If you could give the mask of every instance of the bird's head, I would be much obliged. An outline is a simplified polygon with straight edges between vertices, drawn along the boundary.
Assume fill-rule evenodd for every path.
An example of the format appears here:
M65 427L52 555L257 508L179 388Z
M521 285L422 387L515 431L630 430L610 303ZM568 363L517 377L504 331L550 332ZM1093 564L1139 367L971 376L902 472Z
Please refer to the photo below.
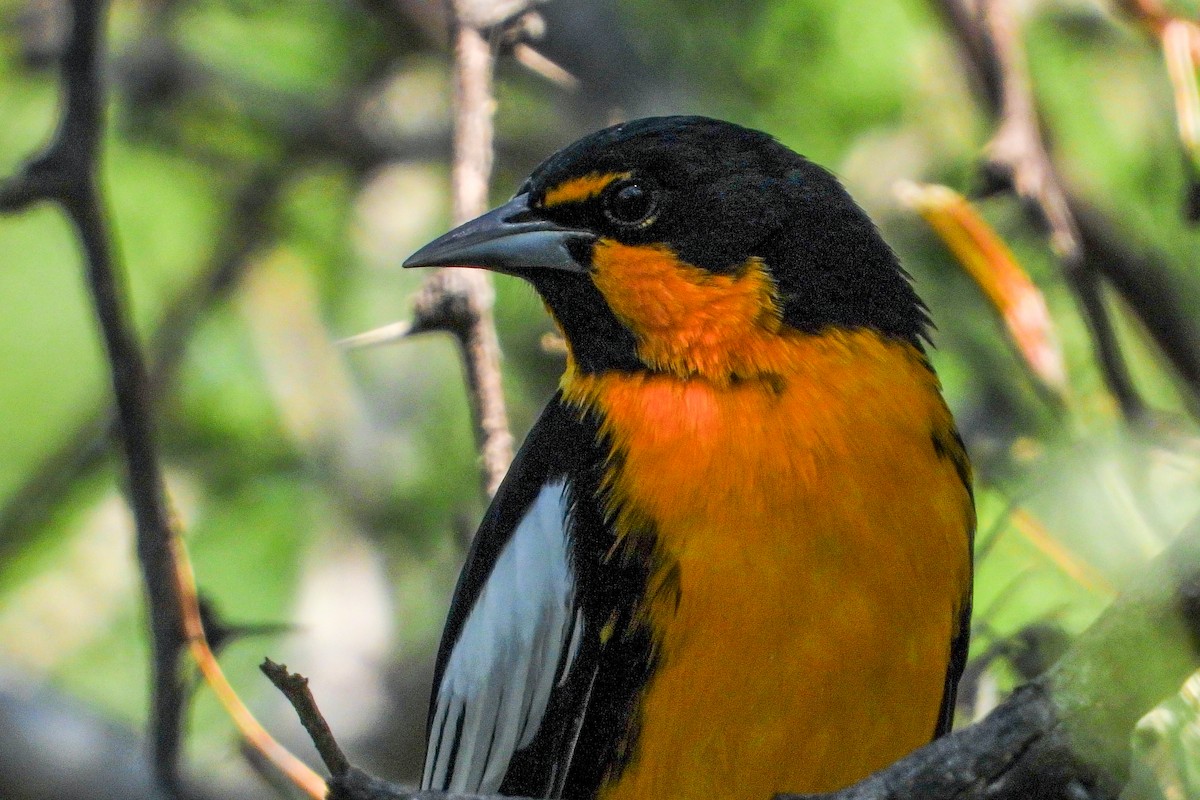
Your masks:
M533 284L564 332L576 370L648 370L731 380L770 370L770 343L777 338L818 334L831 329L868 329L919 347L929 320L897 259L869 219L831 174L763 133L702 117L661 117L633 121L601 130L559 151L534 170L511 201L437 239L409 258L404 266L473 266L519 276Z

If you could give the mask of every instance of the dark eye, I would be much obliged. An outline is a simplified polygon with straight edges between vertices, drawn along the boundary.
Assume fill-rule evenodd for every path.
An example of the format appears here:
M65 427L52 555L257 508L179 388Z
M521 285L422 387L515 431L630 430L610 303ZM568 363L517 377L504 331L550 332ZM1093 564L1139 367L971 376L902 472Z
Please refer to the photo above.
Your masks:
M654 187L643 181L622 181L610 187L605 193L603 199L603 207L605 215L610 221L622 226L643 226L652 222L657 206L657 193Z

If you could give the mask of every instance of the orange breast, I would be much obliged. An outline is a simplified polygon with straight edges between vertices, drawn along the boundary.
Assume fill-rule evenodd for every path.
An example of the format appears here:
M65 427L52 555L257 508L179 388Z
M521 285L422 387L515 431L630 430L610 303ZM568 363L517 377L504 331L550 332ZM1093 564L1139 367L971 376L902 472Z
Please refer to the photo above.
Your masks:
M970 580L968 534L974 523L971 502L951 462L936 453L931 439L952 427L934 377L913 349L863 331L780 339L778 364L788 365L765 380L745 380L722 386L704 379L607 373L596 377L567 373L563 388L568 401L598 410L623 465L608 477L622 509L617 530L639 514L654 521L662 552L678 565L679 601L652 606L645 612L661 646L660 664L644 695L634 755L622 773L600 793L605 800L632 798L770 797L775 791L822 792L845 786L929 741L935 727L957 616Z

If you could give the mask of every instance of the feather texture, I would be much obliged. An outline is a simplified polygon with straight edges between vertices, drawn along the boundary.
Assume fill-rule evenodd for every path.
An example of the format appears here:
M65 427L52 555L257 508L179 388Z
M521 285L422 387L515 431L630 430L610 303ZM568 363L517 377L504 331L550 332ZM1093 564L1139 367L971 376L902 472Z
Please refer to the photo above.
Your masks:
M497 792L515 753L533 743L555 686L564 681L578 647L582 617L575 608L575 583L569 551L568 514L565 480L559 479L544 485L501 550L454 644L437 688L422 788L469 793Z

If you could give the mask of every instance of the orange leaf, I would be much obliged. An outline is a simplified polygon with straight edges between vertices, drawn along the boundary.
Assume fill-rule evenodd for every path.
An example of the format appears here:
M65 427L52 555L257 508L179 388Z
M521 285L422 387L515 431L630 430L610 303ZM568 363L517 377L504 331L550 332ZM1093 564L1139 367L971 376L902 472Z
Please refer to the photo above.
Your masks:
M1020 265L1009 248L966 198L946 186L905 181L897 185L896 191L901 200L921 215L983 292L1004 323L1018 351L1034 375L1059 398L1066 398L1067 380L1064 360L1053 322L1041 292Z
M1161 33L1163 50L1173 90L1180 139L1194 163L1200 166L1200 87L1197 76L1197 59L1200 48L1200 26L1184 20L1174 19L1164 25Z

